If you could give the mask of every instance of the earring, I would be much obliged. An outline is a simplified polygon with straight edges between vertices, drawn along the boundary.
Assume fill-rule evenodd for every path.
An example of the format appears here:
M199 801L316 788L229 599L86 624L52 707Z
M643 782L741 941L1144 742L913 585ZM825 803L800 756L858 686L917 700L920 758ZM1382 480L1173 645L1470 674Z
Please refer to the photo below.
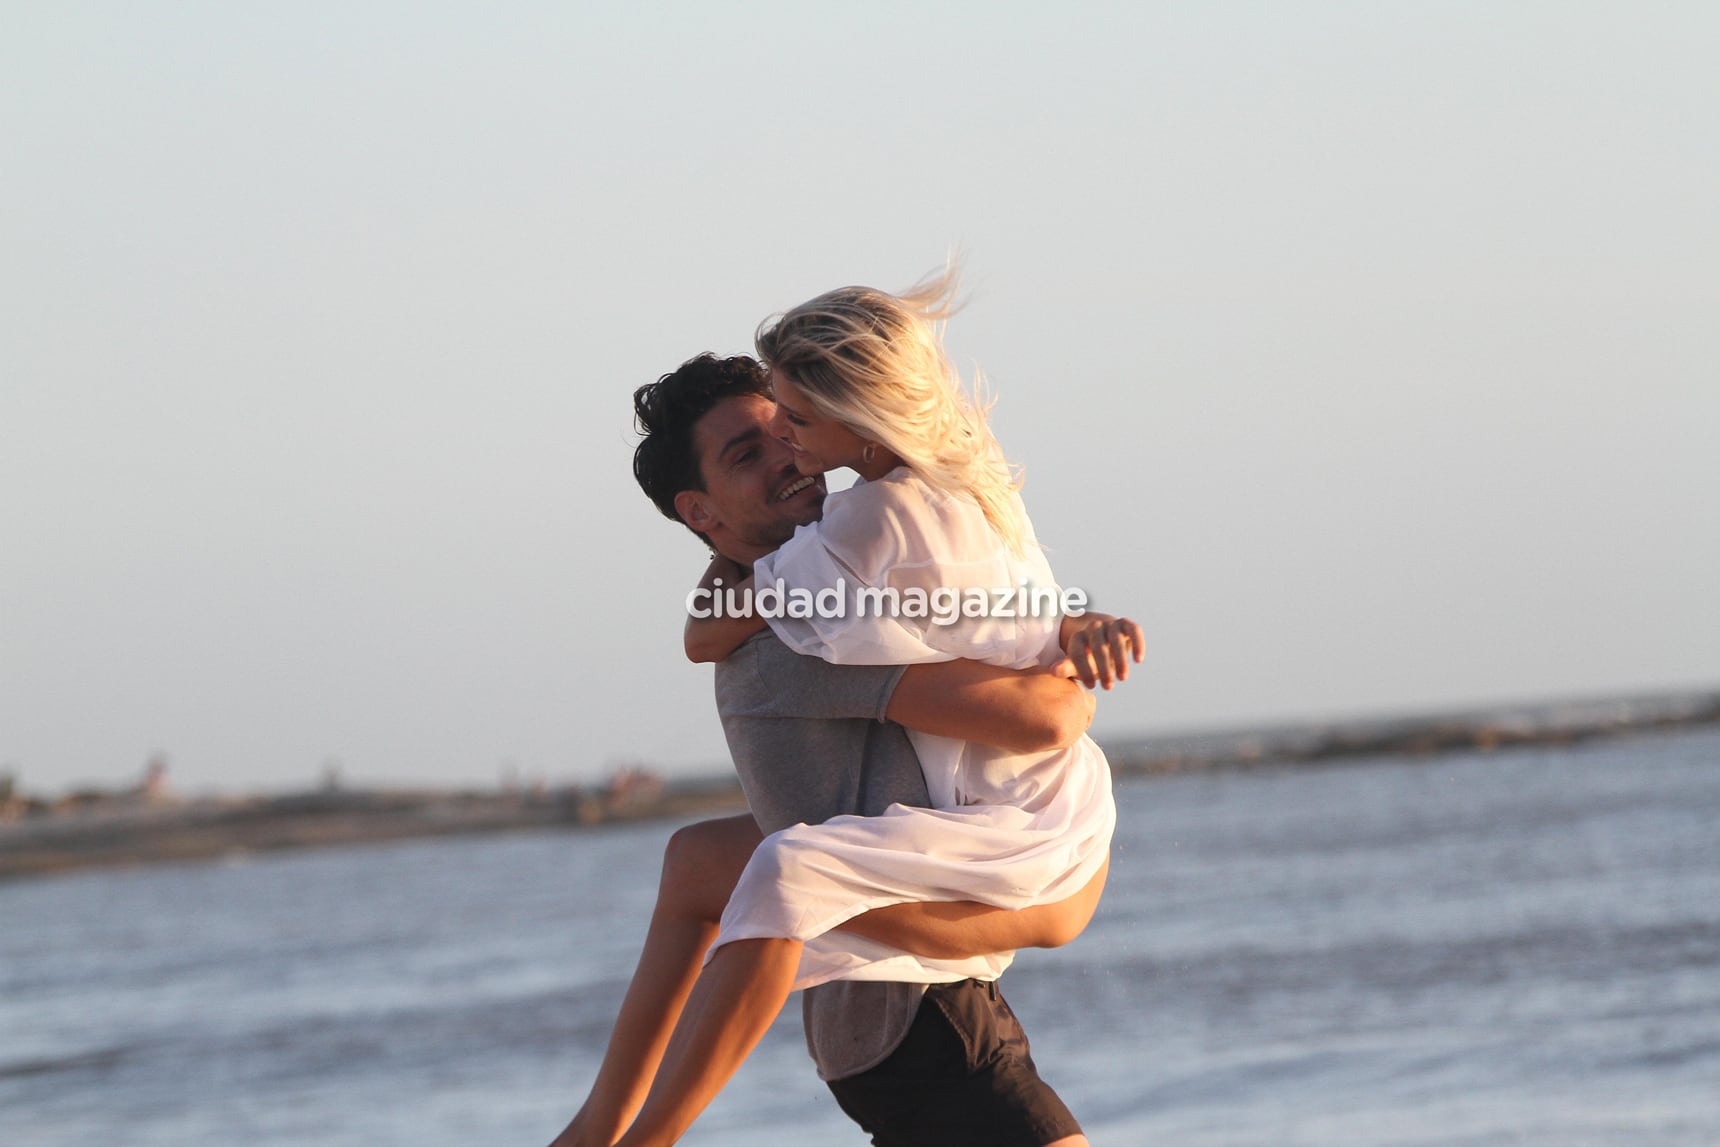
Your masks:
M869 464L874 461L877 444L871 443L864 448L862 454L863 461Z

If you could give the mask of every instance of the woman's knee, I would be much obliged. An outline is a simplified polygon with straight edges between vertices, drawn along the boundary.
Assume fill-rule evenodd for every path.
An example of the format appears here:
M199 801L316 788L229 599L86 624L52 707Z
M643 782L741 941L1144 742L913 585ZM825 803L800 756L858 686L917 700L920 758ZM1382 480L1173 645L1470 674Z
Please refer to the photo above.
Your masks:
M1100 901L1108 877L1109 857L1082 890L1065 899L1032 910L1041 914L1036 922L1042 931L1042 939L1034 946L1051 948L1066 945L1082 934L1090 922Z
M1035 947L1054 948L1066 945L1080 936L1091 919L1092 907L1082 907L1070 901L1063 901L1029 910L1038 913L1038 918L1035 922L1037 934Z
M714 921L718 919L761 836L750 815L697 822L674 831L666 845L659 891L659 903L671 904L681 912Z

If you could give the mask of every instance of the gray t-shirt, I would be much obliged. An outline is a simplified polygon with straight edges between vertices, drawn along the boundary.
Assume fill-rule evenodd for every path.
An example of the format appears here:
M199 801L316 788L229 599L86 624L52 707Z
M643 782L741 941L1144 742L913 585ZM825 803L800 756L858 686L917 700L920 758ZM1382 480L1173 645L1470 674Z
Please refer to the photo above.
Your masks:
M884 713L905 666L838 666L792 652L767 631L756 636L715 667L716 699L727 741L753 815L766 834L797 823L818 823L840 814L879 815L893 802L922 807L929 803L923 772L904 728L885 720ZM803 1020L809 1050L823 1080L839 1079L866 1071L888 1056L903 1040L920 1004L925 985L838 980L803 992Z

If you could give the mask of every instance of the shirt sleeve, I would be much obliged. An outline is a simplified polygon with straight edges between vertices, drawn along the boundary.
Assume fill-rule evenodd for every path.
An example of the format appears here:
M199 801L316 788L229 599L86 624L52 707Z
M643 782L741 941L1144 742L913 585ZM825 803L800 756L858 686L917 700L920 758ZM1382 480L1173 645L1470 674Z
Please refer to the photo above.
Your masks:
M767 638L749 643L758 677L776 716L795 718L862 718L882 721L894 691L907 667L903 665L833 665L817 658L793 652L776 639Z

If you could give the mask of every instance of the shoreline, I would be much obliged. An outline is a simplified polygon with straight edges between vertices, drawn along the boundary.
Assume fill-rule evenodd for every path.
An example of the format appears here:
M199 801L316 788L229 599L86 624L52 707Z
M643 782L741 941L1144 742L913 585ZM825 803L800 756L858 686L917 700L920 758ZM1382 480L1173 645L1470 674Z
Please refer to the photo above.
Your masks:
M219 797L186 801L122 799L72 811L40 812L0 821L0 881L88 869L213 860L277 851L536 829L574 830L618 823L742 811L746 805L733 775L664 782L636 772L620 775L604 787L571 786L543 791L328 790L272 797ZM1557 745L1720 724L1720 690L1498 707L1403 717L1290 724L1248 729L1111 739L1104 747L1117 776L1153 776L1195 771L1330 764L1381 756L1428 758L1456 752L1487 752L1520 746Z
M1594 739L1720 724L1720 690L1682 691L1445 711L1409 716L1289 723L1236 730L1157 735L1105 744L1114 771L1121 775L1162 774L1195 769L1295 766L1385 755L1419 757L1537 745L1566 745Z

